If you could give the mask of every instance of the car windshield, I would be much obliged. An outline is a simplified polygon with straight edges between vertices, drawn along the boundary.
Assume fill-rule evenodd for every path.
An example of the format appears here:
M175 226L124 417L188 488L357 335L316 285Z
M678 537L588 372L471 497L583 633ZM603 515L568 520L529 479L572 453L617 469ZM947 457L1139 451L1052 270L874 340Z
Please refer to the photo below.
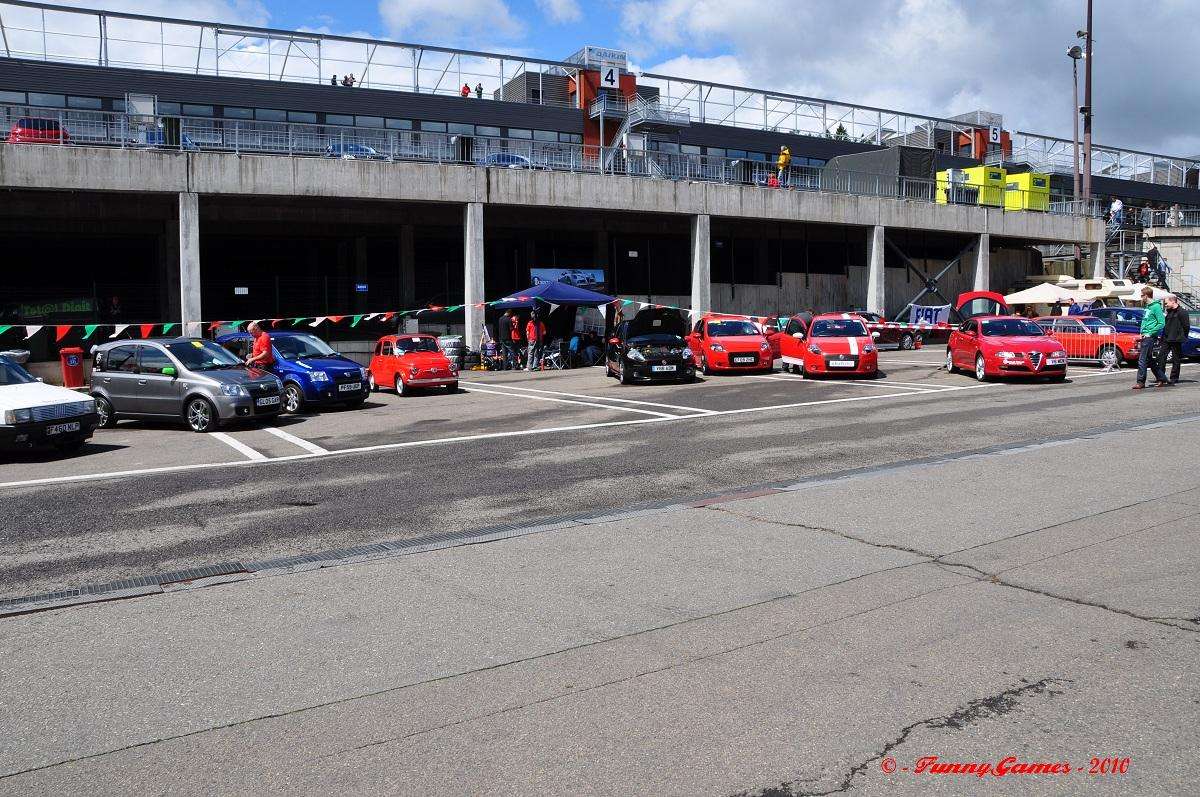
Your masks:
M850 319L826 319L814 321L811 333L812 337L864 337L868 334L861 321Z
M411 352L436 352L440 350L435 339L424 337L401 337L396 340L395 347L397 354L403 354Z
M167 344L166 348L187 370L200 371L241 366L242 362L221 346L206 340L190 340Z
M18 365L4 358L0 358L0 386L32 383L36 381L28 372Z
M723 320L721 321L711 321L707 323L707 332L710 337L741 336L757 335L761 334L759 330L752 322L745 320Z
M326 343L315 336L307 334L291 335L272 336L271 340L275 348L284 359L295 360L335 356L336 352Z
M1029 336L1044 336L1042 328L1032 321L1025 319L1010 318L1012 319L997 319L984 321L982 325L982 334L986 337Z

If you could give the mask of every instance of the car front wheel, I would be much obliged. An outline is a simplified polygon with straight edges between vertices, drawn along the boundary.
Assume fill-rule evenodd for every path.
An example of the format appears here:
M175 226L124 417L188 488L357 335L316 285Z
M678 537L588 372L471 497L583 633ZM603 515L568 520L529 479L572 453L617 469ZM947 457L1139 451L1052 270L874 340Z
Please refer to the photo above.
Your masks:
M304 399L301 388L297 384L289 382L284 388L283 405L283 409L285 413L294 414L299 412L303 409Z
M197 397L190 400L187 404L185 411L185 415L188 426L194 431L200 433L206 433L215 430L217 426L217 416L213 405L206 399Z
M395 392L401 396L406 396L410 394L410 390L405 383L400 375L395 376Z
M948 373L956 373L957 369L954 363L952 350L948 348L946 352L946 356L945 367Z
M911 333L905 333L901 338L899 342L899 349L904 350L911 350L914 348L915 338Z
M977 380L981 382L986 381L987 377L985 360L983 354L977 354L975 362L975 376Z

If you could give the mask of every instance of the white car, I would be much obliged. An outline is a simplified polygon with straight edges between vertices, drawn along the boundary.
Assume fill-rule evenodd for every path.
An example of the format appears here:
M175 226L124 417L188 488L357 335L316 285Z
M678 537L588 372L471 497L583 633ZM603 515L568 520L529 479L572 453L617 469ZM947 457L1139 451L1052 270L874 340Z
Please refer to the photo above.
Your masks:
M84 394L64 388L45 384L31 375L22 367L6 357L0 357L0 450L22 449L43 446L52 446L64 452L76 452L91 436L98 423L95 401Z

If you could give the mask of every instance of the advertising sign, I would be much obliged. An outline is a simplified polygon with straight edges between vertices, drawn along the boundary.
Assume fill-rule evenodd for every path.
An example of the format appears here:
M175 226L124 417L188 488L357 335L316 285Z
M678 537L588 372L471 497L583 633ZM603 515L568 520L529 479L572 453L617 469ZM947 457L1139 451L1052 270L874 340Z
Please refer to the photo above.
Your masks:
M950 305L932 306L926 306L912 305L910 313L910 318L909 323L914 324L933 324L946 323L949 319Z
M531 284L537 285L547 282L558 282L589 290L598 291L605 291L605 273L603 269L581 268L530 268Z

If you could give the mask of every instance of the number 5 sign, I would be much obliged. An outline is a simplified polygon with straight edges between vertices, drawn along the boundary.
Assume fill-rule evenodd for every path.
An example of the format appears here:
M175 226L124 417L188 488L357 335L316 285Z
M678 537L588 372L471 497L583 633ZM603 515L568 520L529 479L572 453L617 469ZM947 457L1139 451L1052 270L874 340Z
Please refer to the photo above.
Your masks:
M619 88L619 83L620 69L618 65L612 62L601 62L600 67L600 86L608 88Z

